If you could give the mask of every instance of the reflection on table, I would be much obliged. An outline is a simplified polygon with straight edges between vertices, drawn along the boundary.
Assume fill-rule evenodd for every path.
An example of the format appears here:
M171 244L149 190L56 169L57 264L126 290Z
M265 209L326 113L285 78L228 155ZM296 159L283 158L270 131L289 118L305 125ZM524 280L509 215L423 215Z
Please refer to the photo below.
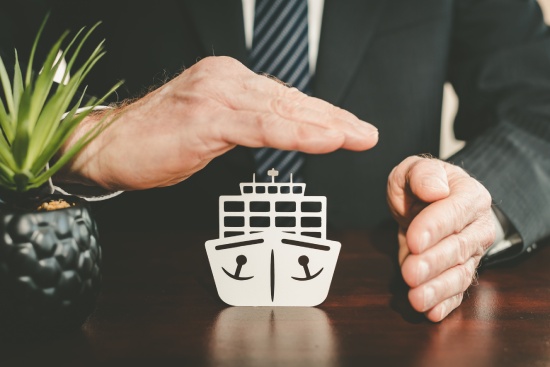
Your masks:
M395 228L389 226L371 231L328 232L326 236L340 242L342 246L328 298L316 308L230 307L221 302L217 294L204 247L205 241L215 237L215 233L189 232L161 232L103 233L102 240L104 256L103 287L96 311L82 328L74 333L21 343L4 335L0 344L0 366L59 364L71 366L171 365L226 366L353 366L550 366L550 251L547 246L542 246L527 258L491 269L481 271L478 283L469 288L462 305L441 323L434 324L412 310L407 299L407 287L402 280L395 258L397 245Z

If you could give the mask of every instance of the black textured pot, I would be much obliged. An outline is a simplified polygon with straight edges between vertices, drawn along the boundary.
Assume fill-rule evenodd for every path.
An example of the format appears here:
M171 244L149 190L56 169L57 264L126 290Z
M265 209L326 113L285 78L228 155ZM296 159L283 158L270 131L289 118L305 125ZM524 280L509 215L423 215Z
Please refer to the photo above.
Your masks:
M101 276L100 272L101 250L98 240L97 226L90 214L89 205L77 197L52 195L45 199L55 199L62 198L70 203L72 207L51 211L37 211L0 203L0 329L15 331L19 333L46 333L80 327L93 310L99 290Z

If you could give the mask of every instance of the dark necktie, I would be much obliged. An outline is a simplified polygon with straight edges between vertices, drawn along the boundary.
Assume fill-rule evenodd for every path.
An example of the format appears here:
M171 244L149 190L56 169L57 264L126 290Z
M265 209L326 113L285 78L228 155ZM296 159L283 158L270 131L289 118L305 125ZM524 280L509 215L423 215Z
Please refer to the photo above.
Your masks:
M307 0L256 0L253 42L250 57L252 70L274 76L287 84L300 90L306 94L310 94L310 76L308 54L308 26L307 17L308 13ZM293 172L293 182L303 182L302 175L302 170L304 163L304 154L296 151L285 151L269 148L261 148L254 151L258 181L271 181L267 174L269 169L274 168L279 171L278 182L287 182Z

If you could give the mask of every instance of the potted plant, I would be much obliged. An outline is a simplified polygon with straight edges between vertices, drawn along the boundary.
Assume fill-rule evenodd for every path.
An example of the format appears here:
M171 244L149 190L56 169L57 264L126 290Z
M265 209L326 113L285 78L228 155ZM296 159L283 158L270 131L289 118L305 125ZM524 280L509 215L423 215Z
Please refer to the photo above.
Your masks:
M68 149L61 148L80 123L122 83L117 84L100 99L86 97L82 82L91 69L104 54L102 41L78 68L74 65L84 44L98 24L87 30L83 28L67 43L67 31L51 47L41 67L33 68L33 60L41 34L46 23L47 16L36 35L24 75L15 50L14 76L10 78L4 62L0 59L0 78L3 91L0 95L0 200L0 321L0 330L53 330L81 325L94 307L99 288L101 252L96 225L85 201L74 196L53 194L50 178L93 139L107 127L107 116ZM59 84L54 82L54 77L66 60L66 68Z

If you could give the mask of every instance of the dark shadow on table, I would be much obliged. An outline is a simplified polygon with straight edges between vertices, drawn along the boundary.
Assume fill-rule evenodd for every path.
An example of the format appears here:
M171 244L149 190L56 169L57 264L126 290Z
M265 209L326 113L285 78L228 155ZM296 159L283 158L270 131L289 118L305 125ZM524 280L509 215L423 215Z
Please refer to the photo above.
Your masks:
M400 314L403 319L408 322L414 324L428 322L424 315L414 310L410 304L408 297L408 293L409 287L404 281L402 277L398 260L397 225L392 219L379 224L372 233L371 240L375 250L389 258L392 268L392 273L389 283L389 292L392 294L389 306L395 311Z

